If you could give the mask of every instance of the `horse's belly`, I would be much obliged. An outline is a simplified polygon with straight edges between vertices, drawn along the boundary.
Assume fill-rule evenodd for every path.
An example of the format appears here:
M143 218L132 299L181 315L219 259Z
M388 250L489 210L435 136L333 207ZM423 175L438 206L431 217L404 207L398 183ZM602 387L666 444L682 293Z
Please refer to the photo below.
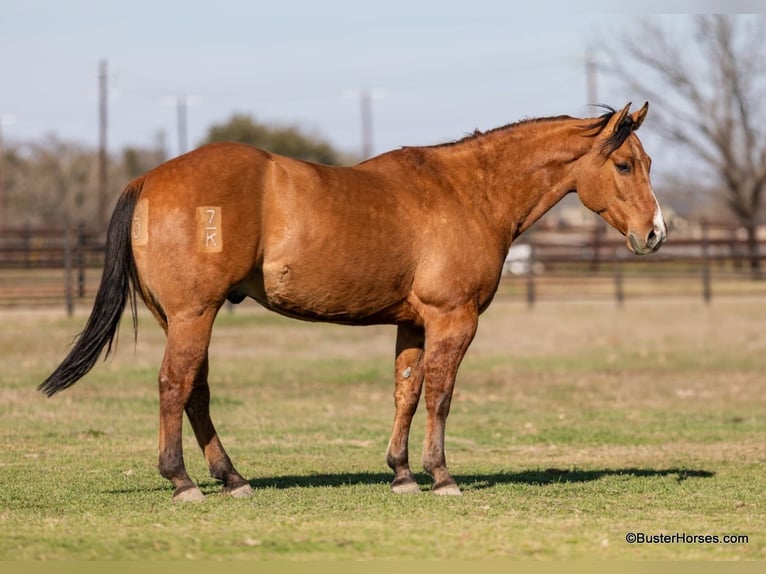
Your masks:
M263 264L263 289L265 297L264 303L275 310L291 315L311 319L353 323L364 322L372 317L379 316L405 298L400 282L395 278L368 275L358 268L325 264L310 265L280 261Z

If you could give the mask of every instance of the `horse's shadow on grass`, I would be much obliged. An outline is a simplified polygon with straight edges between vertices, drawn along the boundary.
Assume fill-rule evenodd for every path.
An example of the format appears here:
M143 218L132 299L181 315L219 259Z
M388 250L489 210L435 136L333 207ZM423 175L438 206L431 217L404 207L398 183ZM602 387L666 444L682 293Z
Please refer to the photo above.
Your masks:
M625 476L639 478L665 477L672 476L678 483L691 478L712 478L716 473L707 470L676 468L656 469L630 468L589 470L573 469L569 470L553 469L528 470L519 472L508 472L461 474L452 475L463 491L488 489L498 486L515 484L544 486L554 484L579 483L589 482L612 476ZM321 487L338 487L360 485L389 485L393 475L386 473L321 473L309 475L291 475L250 479L249 483L253 489L263 489L274 488L279 489ZM416 479L423 489L432 482L426 474L416 474Z
M673 476L678 483L691 478L712 478L716 473L707 470L678 468L656 469L629 468L584 470L578 469L564 470L555 468L509 472L462 474L453 475L463 492L484 490L498 486L519 484L543 487L554 484L574 484L594 481L605 477L620 476L639 478L659 478ZM346 473L337 473L321 473L306 475L288 475L250 479L249 484L255 490L328 487L333 488L355 486L380 486L387 489L393 474L378 472L366 472ZM198 482L198 486L208 495L220 491L220 482L209 478ZM432 482L431 478L422 472L414 476L422 490L428 490ZM121 493L134 492L133 489L111 489L109 493ZM166 491L170 486L165 485L150 489L156 491Z

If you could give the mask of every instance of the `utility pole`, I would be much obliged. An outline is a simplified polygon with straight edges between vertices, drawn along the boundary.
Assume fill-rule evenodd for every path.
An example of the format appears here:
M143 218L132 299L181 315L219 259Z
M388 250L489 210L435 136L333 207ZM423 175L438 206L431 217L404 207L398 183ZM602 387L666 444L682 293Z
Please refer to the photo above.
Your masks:
M3 126L12 125L14 122L14 117L10 115L4 115L0 114L0 229L6 229L10 221L9 209L10 211L10 203L8 194L8 190L6 186L6 164L5 151L2 132Z
M177 97L176 101L177 117L178 145L178 155L185 154L188 150L187 133L187 98L184 94Z
M0 230L7 228L8 216L8 208L9 204L7 196L7 190L5 184L5 161L2 131L2 117L0 114Z
M372 124L372 95L370 90L365 89L360 92L361 119L362 141L362 152L363 160L369 159L373 155Z
M592 48L588 48L586 54L585 62L586 82L586 105L593 105L598 104L597 85L597 66L594 52L593 52Z
M159 163L164 162L168 158L168 154L166 140L166 134L165 130L159 130L157 133L155 138L156 144L157 162Z
M102 228L106 228L107 218L108 184L108 165L107 142L107 102L108 98L107 83L107 60L102 60L99 64L99 135L98 174L99 178L98 197L98 221Z
M162 105L170 107L175 107L177 139L178 146L177 155L182 155L188 151L187 124L188 108L199 104L201 100L199 96L182 93L178 95L169 95L162 98Z
M386 96L385 90L374 88L368 88L360 89L356 88L344 90L341 95L345 99L359 100L361 116L361 147L360 151L363 160L369 159L374 154L373 133L373 119L372 100L381 98Z

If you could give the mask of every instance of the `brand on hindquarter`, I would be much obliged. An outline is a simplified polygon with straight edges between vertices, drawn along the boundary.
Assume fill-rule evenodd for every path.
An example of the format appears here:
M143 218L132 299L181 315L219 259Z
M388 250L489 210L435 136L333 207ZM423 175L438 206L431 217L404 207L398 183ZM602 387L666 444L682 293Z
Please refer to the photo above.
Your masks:
M137 202L133 213L133 217L131 225L131 242L133 246L144 246L148 244L149 237L148 230L148 216L149 210L148 199L142 199Z
M196 231L198 248L200 252L214 253L223 251L222 207L218 206L199 206L196 213L197 233Z

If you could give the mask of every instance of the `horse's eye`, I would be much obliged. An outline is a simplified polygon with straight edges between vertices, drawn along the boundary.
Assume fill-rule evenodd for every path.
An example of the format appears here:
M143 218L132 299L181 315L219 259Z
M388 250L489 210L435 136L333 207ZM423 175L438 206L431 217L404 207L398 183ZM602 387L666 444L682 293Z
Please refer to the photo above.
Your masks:
M623 174L627 174L631 172L632 168L630 163L621 162L615 164L616 168L619 172Z

